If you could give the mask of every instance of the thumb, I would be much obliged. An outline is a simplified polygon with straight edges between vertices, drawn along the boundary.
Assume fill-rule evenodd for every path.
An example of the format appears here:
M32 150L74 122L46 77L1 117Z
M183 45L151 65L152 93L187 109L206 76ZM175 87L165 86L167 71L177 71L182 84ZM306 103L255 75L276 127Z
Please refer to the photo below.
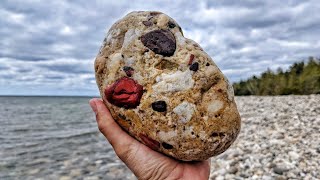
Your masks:
M103 134L113 147L116 153L119 157L121 159L126 159L126 157L131 149L136 146L138 142L129 135L123 130L121 128L115 121L112 117L109 110L107 108L101 99L94 98L89 101L89 103L92 109L95 113L96 115L96 119L100 132Z

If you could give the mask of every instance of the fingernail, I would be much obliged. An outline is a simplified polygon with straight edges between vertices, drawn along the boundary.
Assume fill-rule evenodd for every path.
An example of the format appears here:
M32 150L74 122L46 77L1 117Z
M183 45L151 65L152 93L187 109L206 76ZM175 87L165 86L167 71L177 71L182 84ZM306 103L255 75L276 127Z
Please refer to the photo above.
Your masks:
M92 109L95 113L96 115L97 113L97 107L95 102L94 99L91 99L89 102L90 105Z

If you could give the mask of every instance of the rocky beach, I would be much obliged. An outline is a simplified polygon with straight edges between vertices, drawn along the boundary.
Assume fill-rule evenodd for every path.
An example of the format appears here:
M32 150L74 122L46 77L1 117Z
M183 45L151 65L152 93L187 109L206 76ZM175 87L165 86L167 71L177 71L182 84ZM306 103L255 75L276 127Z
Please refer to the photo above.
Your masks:
M236 97L237 104L242 118L242 128L237 140L226 152L212 159L211 173L210 177L213 179L263 179L267 180L276 179L280 180L289 179L319 179L320 177L320 114L320 95L311 95L309 96L260 96Z
M74 179L137 179L117 157L108 143L97 129L93 114L88 104L89 98L24 97L0 97L0 179L59 179L63 180ZM279 179L320 179L320 157L320 95L298 96L292 95L288 96L257 96L235 97L242 120L241 131L235 143L224 153L211 159L212 163L210 178L219 180L226 179Z

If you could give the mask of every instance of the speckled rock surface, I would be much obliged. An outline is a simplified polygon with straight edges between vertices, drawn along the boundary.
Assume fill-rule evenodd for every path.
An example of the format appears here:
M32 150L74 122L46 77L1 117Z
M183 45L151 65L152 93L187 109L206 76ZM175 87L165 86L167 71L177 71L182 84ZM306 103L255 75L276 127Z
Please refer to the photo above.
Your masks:
M233 90L231 85L212 60L197 43L184 37L181 28L171 17L159 12L132 12L114 24L108 32L95 61L96 80L103 100L110 110L113 117L128 133L151 148L174 158L186 161L206 159L224 152L236 138L240 130L240 117L234 99Z

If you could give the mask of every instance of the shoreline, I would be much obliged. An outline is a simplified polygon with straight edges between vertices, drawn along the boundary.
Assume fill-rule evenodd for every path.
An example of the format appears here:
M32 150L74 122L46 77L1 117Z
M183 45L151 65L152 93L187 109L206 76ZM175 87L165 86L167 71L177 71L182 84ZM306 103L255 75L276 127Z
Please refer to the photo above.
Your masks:
M136 179L134 176L115 154L112 148L99 131L96 124L95 117L88 104L89 97L81 98L66 97L52 98L48 101L47 97L31 98L7 97L1 97L0 106L0 121L1 125L0 138L1 143L0 150L0 179L59 179L64 180L81 178L82 179ZM320 162L316 161L320 158L320 125L320 95L291 95L287 96L235 96L236 102L242 121L242 126L238 138L227 151L216 157L211 158L211 179L244 179L248 178L255 179L313 179L320 177Z

